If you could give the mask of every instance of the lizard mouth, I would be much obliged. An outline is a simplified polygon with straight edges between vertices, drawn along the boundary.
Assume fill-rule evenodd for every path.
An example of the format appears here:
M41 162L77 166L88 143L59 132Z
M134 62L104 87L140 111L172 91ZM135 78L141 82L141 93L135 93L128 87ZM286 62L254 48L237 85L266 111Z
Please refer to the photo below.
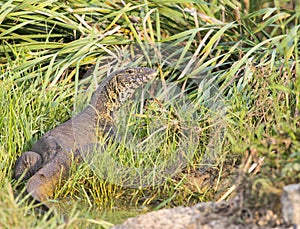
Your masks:
M149 79L151 79L157 76L157 72L155 70L151 69L150 70Z
M149 73L149 78L152 78L156 76L157 74L158 73L154 70L150 68L146 68L148 72L149 71L148 75Z

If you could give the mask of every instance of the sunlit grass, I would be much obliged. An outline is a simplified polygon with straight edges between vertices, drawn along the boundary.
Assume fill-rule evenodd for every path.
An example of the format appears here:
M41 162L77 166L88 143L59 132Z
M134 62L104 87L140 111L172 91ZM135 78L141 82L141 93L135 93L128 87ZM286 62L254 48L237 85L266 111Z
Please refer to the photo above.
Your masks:
M257 162L259 158L266 157L259 173L249 176L249 187L256 180L270 184L279 189L285 184L299 181L299 138L299 100L300 96L299 29L300 4L296 3L295 9L288 9L278 1L271 3L229 0L201 2L195 1L127 1L125 5L121 2L112 1L90 4L80 1L69 1L65 3L46 1L9 1L1 3L0 18L0 104L1 109L0 122L0 203L1 227L49 228L81 226L85 227L98 226L109 227L125 218L151 210L180 205L191 205L203 201L216 200L237 182L237 170L246 172L248 163ZM182 91L195 110L194 122L199 136L196 150L190 160L173 176L167 176L157 184L137 187L111 183L109 179L97 175L88 164L74 165L71 177L56 190L53 204L60 210L47 222L47 215L37 217L33 203L28 202L23 195L18 196L24 184L16 188L16 182L11 179L16 158L47 131L68 119L75 113L81 110L98 83L111 71L128 66L147 66L157 69L162 94L167 91L168 83L175 82L179 96ZM168 130L172 132L178 111L159 96L154 97L150 97L143 109L143 115L139 114L139 102L136 110L123 111L131 118L127 123L133 134L143 140L152 135L149 129L156 119ZM158 138L167 156L155 161L158 152L154 151L141 158L125 147L110 154L127 166L150 172L151 166L160 164L173 153L173 146L169 136L163 140ZM97 65L96 70L83 77L84 73L92 65ZM69 219L65 220L60 213L64 213ZM152 93L151 86L146 89ZM123 213L131 209L127 215Z

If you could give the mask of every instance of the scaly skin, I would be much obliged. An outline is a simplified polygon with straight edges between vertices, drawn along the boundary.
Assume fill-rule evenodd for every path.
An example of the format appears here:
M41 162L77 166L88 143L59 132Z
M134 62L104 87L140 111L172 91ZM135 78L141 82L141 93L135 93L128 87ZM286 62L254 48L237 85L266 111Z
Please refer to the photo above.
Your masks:
M128 68L111 74L110 76L101 83L93 95L90 104L80 113L71 119L44 134L44 136L33 145L30 151L25 152L17 159L14 172L14 178L18 179L25 173L23 180L29 179L27 183L27 191L35 199L42 202L51 197L60 180L64 180L68 177L71 164L74 160L80 162L81 156L79 152L83 147L97 142L99 135L112 136L114 131L114 114L127 99L129 99L136 89L156 76L155 70L147 68Z

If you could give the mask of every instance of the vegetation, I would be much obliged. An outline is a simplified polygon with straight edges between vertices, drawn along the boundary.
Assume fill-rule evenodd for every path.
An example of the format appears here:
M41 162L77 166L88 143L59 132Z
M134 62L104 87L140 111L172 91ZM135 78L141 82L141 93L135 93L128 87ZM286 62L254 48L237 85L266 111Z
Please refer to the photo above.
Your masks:
M300 181L300 143L299 120L300 78L299 45L300 29L299 25L300 5L297 1L255 1L217 0L203 1L193 0L185 1L177 0L159 1L155 0L133 1L32 1L10 0L1 2L0 17L0 101L1 105L0 128L0 228L7 228L108 227L129 217L154 209L184 205L192 205L198 202L233 198L237 195L245 195L245 206L251 210L262 206L276 209L268 195L279 198L282 186ZM35 204L30 202L22 189L26 185L11 179L15 160L47 131L68 119L83 107L82 96L88 88L94 88L95 82L100 81L110 72L128 65L133 66L147 66L157 69L162 90L168 82L173 82L180 89L177 95L184 92L195 112L198 138L194 154L175 176L168 176L157 184L135 187L113 183L99 176L85 163L74 169L70 178L56 190L54 203L60 211L49 218L51 212L40 216L35 210ZM141 118L135 115L131 122L144 126L152 126L155 120L174 120L179 113L165 102L154 102L150 99L148 114ZM148 161L131 161L135 157L122 148L116 156L123 163L133 166L140 163L147 166ZM85 71L92 65L99 67L93 74L83 77ZM162 146L171 155L173 151L170 145ZM146 128L138 133L144 138L148 133ZM170 138L165 138L165 144L170 144ZM164 55L157 56L157 49ZM62 213L69 216L65 221Z

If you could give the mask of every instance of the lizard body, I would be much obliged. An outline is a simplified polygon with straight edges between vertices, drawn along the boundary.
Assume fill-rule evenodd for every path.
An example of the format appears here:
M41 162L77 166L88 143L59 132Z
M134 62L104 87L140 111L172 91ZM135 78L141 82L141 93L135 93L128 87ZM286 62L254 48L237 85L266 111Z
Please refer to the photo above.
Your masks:
M25 173L23 179L29 179L26 186L26 190L35 199L39 201L44 201L53 195L55 188L61 179L67 179L72 161L81 158L79 151L83 147L90 144L96 143L99 135L107 134L108 137L112 136L114 131L114 114L127 99L129 99L136 89L147 82L156 75L154 70L147 68L127 68L113 73L104 80L93 94L89 105L82 111L71 119L61 124L55 128L45 133L32 147L30 151L25 152L17 159L14 172L14 178L18 179Z

